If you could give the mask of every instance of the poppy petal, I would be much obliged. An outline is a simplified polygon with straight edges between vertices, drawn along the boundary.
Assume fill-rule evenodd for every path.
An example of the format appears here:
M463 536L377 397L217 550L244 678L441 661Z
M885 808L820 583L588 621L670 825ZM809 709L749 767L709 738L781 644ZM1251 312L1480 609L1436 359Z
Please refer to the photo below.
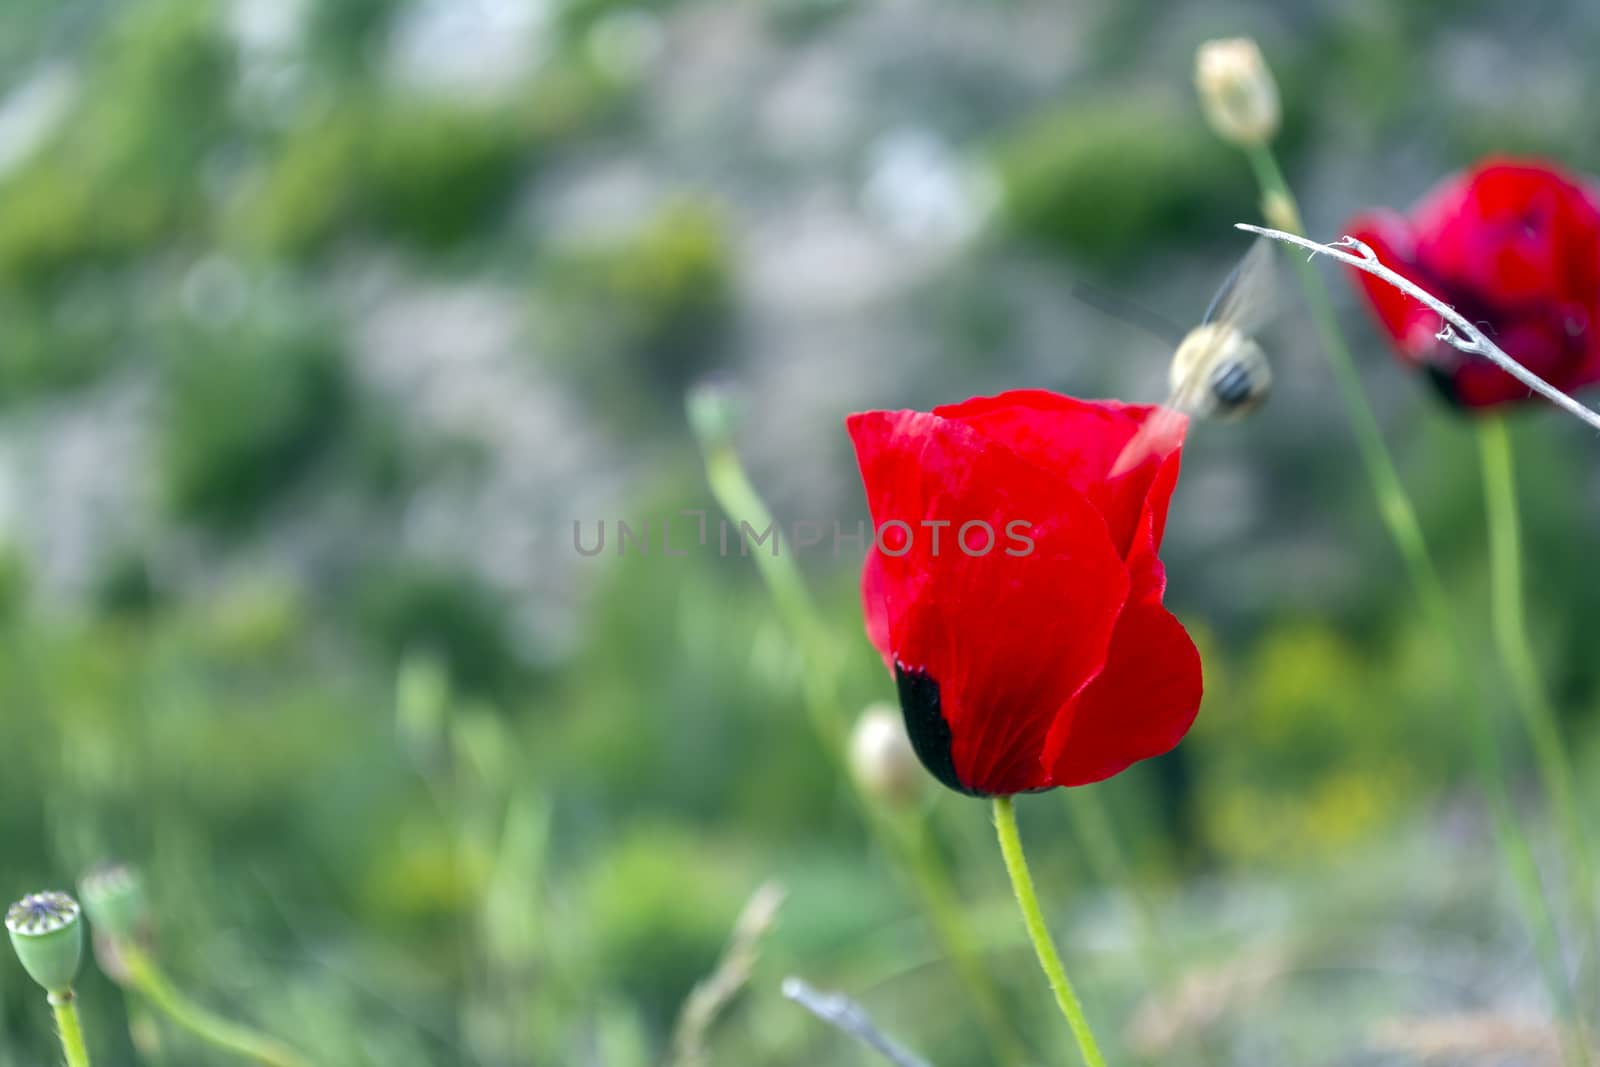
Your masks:
M1174 451L1161 458L1145 498L1127 555L1127 563L1131 582L1129 601L1160 600L1164 593L1166 584L1165 570L1158 555L1163 540L1171 496L1177 484L1181 466L1181 452Z
M1565 190L1570 184L1548 165L1495 161L1442 185L1417 207L1418 259L1431 265L1445 283L1513 303L1536 299L1560 290L1564 271L1558 235L1570 220Z
M870 547L867 552L863 565L861 581L865 628L869 641L884 660L887 667L892 671L894 667L894 659L888 603L889 590L882 560L875 547Z
M1395 342L1400 353L1413 363L1419 361L1435 349L1438 315L1418 301L1371 274L1351 268L1352 273L1385 330ZM1382 264L1432 292L1432 281L1415 258L1414 236L1406 220L1393 212L1379 211L1360 216L1346 224L1346 231L1369 246Z
M1078 697L1052 733L1045 750L1057 785L1082 785L1109 778L1138 761L1163 754L1178 744L1194 721L1201 702L1203 683L1200 657L1182 624L1157 601L1130 604L1119 619L1105 669Z
M1140 523L1147 499L1163 461L1181 449L1187 420L1175 424L1150 441L1150 457L1111 477L1131 442L1161 408L1110 401L1084 401L1042 390L1018 390L937 408L933 413L966 424L988 439L1004 445L1024 459L1051 470L1088 497L1103 514L1119 551L1127 554Z

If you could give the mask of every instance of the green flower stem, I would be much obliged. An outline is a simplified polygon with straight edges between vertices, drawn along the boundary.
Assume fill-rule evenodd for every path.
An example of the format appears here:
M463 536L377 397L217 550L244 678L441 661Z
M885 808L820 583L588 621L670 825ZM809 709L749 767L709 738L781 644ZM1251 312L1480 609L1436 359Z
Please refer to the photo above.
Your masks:
M1541 780L1551 800L1562 833L1572 877L1577 910L1588 955L1583 1003L1600 1004L1600 992L1593 987L1600 964L1600 930L1596 918L1597 897L1593 855L1583 824L1573 784L1573 774L1556 715L1543 684L1527 628L1524 607L1519 518L1511 439L1504 418L1487 415L1476 420L1485 498L1490 560L1492 616L1497 647L1511 678L1518 707L1532 742Z
M195 1004L180 992L142 949L126 941L119 941L116 946L117 955L126 973L128 984L177 1025L210 1044L266 1067L309 1067L308 1062L296 1052L267 1035L217 1016Z
M809 669L803 672L803 694L808 716L822 744L843 773L869 832L893 858L918 895L926 919L940 949L967 990L978 1017L1003 1063L1014 1065L1027 1061L1026 1050L1004 1013L994 985L981 965L971 929L956 902L950 878L931 846L924 821L913 831L890 822L861 794L847 768L845 753L849 726L837 692L836 657L818 611L791 556L781 546L775 551L759 547L750 552L781 620L795 640ZM708 482L720 507L734 523L749 523L759 532L773 525L771 513L751 482L732 446L708 443L704 452Z
M799 644L803 658L817 667L833 663L818 612L792 559L784 554L779 541L775 541L773 550L757 547L750 554L783 622ZM759 532L775 526L770 512L750 481L735 451L727 445L710 445L704 453L708 482L721 508L734 523L748 523ZM843 766L848 724L837 699L831 696L821 675L832 671L805 671L806 706L817 734L837 763Z
M1298 255L1295 262L1316 329L1333 372L1385 525L1400 553L1426 618L1447 644L1468 710L1476 767L1491 809L1498 845L1508 865L1553 997L1562 1015L1570 1021L1576 1018L1571 986L1561 959L1559 935L1526 833L1517 818L1476 661L1470 653L1424 539L1414 508L1404 489L1360 379L1357 367L1337 322L1330 295L1316 267ZM1246 150L1264 195L1292 217L1270 220L1281 229L1291 222L1296 233L1300 230L1295 199L1270 149L1263 145ZM1582 1042L1575 1042L1575 1061L1587 1064L1590 1058Z
M53 1011L66 1067L90 1067L90 1060L76 1006L76 996L70 988L59 991L53 991L48 994L48 999Z
M1000 849L1030 940L1059 1007L1071 1030L1087 1067L1105 1067L1106 1062L1095 1039L1081 1004L1052 941L1040 907L1022 847L1015 817L1013 797L1000 795L993 800L994 818Z

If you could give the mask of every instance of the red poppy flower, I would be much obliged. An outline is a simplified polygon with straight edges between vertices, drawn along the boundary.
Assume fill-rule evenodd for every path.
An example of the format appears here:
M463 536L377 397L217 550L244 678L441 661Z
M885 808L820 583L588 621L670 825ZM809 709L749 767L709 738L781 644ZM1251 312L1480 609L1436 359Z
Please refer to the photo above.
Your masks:
M1183 626L1162 606L1166 575L1158 556L1186 427L1181 417L1145 428L1159 408L1075 399L1041 391L1018 391L921 412L866 412L847 419L878 537L865 562L862 584L868 635L894 673L912 746L930 772L949 788L975 795L1002 795L1098 781L1173 747L1188 730L1198 709L1202 687L1199 657ZM1117 462L1131 445L1139 460Z
M1345 230L1371 246L1378 258L1477 322L1506 353L1561 390L1570 391L1600 379L1600 199L1594 187L1547 163L1494 159L1440 184L1406 217L1384 209L1363 214L1350 222ZM1467 408L1486 407L1530 397L1528 388L1482 358L1467 355L1435 339L1440 324L1437 314L1369 274L1356 272L1356 278L1404 361L1426 370L1448 399Z

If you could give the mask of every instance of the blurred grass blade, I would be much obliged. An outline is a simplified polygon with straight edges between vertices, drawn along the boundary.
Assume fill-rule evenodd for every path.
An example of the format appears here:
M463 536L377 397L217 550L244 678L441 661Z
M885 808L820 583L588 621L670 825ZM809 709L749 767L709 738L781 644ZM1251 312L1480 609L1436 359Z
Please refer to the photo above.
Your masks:
M774 881L760 886L746 904L736 922L728 944L715 970L695 986L682 1007L674 1032L669 1067L702 1067L709 1062L707 1040L713 1025L751 979L762 940L773 926L786 891Z

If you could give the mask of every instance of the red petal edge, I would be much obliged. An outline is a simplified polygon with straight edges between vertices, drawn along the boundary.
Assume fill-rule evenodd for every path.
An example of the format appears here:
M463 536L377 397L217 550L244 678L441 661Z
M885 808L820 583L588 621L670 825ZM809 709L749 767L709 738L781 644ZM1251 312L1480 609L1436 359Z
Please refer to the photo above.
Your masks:
M1057 785L1076 786L1108 779L1138 761L1163 754L1175 747L1188 731L1197 714L1204 689L1200 656L1180 621L1156 601L1128 605L1119 620L1105 670L1078 697L1051 735L1047 756Z

